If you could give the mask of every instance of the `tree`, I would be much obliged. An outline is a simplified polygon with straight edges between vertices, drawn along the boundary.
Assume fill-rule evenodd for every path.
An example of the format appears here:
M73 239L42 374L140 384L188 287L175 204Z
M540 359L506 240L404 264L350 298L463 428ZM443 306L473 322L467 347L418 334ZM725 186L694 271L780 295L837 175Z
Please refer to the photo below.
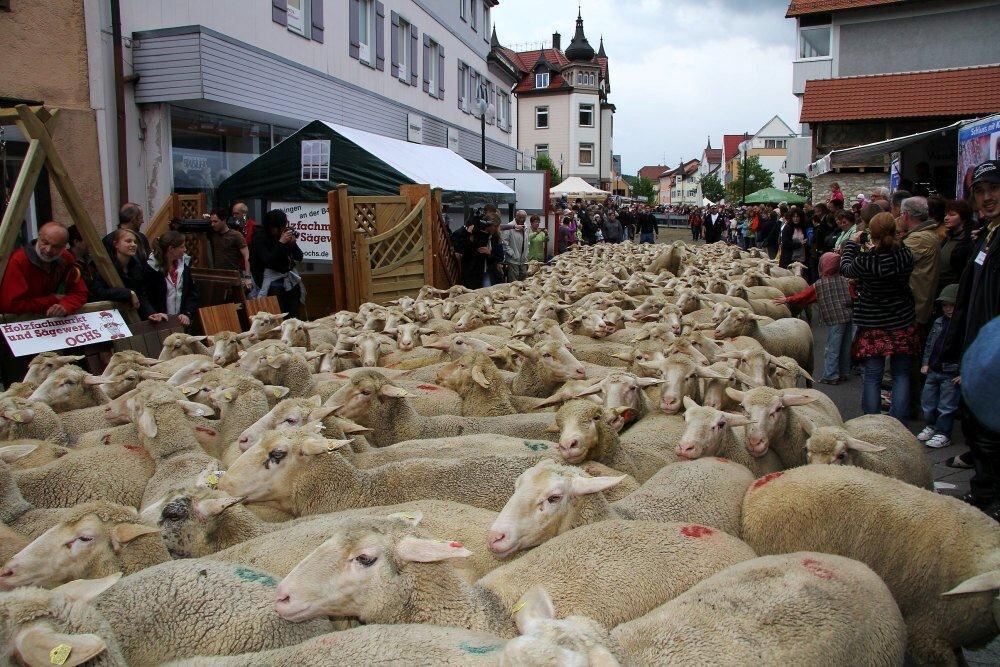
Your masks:
M744 190L743 165L741 161L740 170L726 189L727 201L734 203L742 202L744 198L761 189L773 187L773 172L763 167L758 156L747 156L745 163L746 172L745 187L745 195Z
M560 173L558 168L549 156L544 154L536 157L536 161L535 162L537 170L548 170L551 175L551 181L552 185L556 185L561 182Z
M790 190L792 193L797 194L809 200L812 198L813 188L811 180L801 176L794 176L791 183Z
M645 198L649 205L654 205L655 192L653 182L648 178L640 176L635 182L632 189L632 194L634 198Z
M725 189L720 179L714 174L710 174L702 178L701 183L703 197L708 199L713 202L720 202L725 196Z

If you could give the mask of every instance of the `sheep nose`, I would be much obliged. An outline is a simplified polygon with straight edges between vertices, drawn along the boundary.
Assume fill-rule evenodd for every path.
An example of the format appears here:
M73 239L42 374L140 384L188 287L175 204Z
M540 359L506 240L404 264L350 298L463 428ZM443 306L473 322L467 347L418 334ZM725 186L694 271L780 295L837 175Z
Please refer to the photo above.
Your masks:
M574 375L579 378L582 379L586 379L586 372L585 368L581 367L574 370Z
M502 543L506 540L507 536L505 532L490 530L488 533L488 540L489 548L494 551L502 550Z
M763 442L763 438L756 436L750 436L747 443L754 447L760 447Z
M560 442L559 445L559 449L565 451L570 451L577 448L579 445L579 438L574 438L569 440Z
M694 446L691 444L682 442L678 444L677 449L677 453L679 457L686 458L690 458L694 453Z

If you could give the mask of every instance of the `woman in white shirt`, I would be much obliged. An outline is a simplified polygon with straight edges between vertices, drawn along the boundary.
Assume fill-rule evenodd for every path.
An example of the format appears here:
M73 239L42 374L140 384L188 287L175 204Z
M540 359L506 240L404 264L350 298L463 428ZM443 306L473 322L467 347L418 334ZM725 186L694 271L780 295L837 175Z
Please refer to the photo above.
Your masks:
M191 276L190 267L191 258L186 254L185 237L179 232L170 230L164 233L152 243L152 252L148 262L152 274L149 286L149 296L151 304L156 311L177 317L183 326L189 326L199 306L197 288Z

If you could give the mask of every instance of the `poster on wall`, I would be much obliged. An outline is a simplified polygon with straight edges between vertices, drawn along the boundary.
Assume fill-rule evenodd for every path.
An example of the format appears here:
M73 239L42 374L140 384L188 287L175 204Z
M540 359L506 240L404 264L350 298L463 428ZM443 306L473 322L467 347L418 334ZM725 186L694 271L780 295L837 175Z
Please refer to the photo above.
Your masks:
M890 194L898 190L900 186L901 176L901 152L894 152L891 154L890 171L890 182L889 186L890 190Z
M1000 114L971 122L962 126L959 130L958 137L958 150L957 199L964 199L970 194L972 173L977 165L988 160L998 159L1000 152Z
M282 210L288 217L290 229L299 233L297 244L303 253L304 261L315 262L331 262L331 233L327 205L323 203L311 202L271 202L270 208Z
M130 337L132 334L118 310L106 310L101 312L82 313L60 318L50 318L2 324L0 330L14 356L19 357L47 351L68 349Z

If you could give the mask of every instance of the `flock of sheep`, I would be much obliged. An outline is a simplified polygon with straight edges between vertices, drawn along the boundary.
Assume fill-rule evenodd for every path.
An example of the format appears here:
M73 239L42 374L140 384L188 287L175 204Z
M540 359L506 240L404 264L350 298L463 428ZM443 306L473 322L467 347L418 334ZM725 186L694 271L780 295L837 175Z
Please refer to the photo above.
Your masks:
M168 337L159 360L119 351L99 377L81 370L74 356L38 355L25 378L0 395L0 633L4 659L31 665L220 665L405 664L616 665L677 664L901 665L907 655L920 664L958 664L962 648L995 638L1000 620L1000 529L992 519L956 499L934 493L929 465L916 438L891 417L868 416L844 422L833 402L811 386L812 336L809 325L772 298L804 289L803 279L755 253L724 246L622 244L576 248L519 282L476 291L423 289L418 296L307 322L259 313L247 333Z

